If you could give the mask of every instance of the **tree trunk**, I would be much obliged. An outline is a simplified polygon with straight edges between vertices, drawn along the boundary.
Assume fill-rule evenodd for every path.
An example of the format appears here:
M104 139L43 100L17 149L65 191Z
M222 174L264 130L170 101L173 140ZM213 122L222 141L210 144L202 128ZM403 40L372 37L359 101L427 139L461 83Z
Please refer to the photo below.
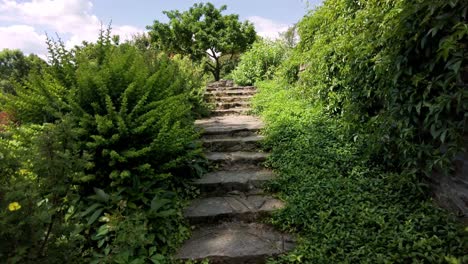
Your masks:
M213 70L212 73L214 77L215 81L219 81L220 79L220 73L219 69L215 69L217 70Z
M213 72L213 73L215 80L215 81L219 81L220 80L220 76L221 66L219 61L219 57L215 56L214 59L215 57L215 61L216 63L215 68Z

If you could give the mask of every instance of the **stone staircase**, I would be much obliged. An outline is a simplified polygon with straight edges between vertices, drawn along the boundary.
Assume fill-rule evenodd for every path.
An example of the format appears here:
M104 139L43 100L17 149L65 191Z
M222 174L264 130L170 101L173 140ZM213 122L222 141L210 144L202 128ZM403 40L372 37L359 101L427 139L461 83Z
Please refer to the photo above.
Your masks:
M269 154L259 151L260 141L264 138L258 134L263 125L259 118L252 116L246 115L249 111L251 97L255 94L256 88L251 86L245 87L235 87L231 81L221 81L207 86L205 98L216 106L211 118L196 121L196 125L203 130L203 145L206 151L206 156L214 170L195 182L202 192L202 196L192 202L185 211L185 216L195 228L191 238L177 251L176 258L180 260L192 260L199 261L207 259L212 263L264 263L268 257L279 255L291 249L294 245L293 239L289 235L278 232L266 225L260 223L261 218L283 207L283 202L265 193L261 188L264 183L274 178L273 172L261 166Z

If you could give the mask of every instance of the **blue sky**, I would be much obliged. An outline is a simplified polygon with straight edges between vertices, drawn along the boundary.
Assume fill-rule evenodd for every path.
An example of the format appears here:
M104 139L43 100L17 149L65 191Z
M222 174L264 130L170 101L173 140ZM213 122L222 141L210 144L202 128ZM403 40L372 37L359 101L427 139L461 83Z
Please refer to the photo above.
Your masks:
M79 44L84 40L89 41L95 41L101 22L105 24L112 20L113 33L121 35L121 39L128 39L137 33L144 32L147 25L151 25L154 20L167 21L166 17L161 12L165 10L186 10L195 3L207 1L193 0L176 0L172 1L154 0L136 0L132 1L114 0L0 0L0 48L20 49L27 53L35 53L45 57L46 52L45 35L53 36L57 33L65 42L68 47ZM217 8L224 4L228 6L225 14L238 13L241 20L248 20L255 24L258 34L266 37L275 38L279 32L286 30L289 26L297 22L313 7L321 4L322 0L210 0Z

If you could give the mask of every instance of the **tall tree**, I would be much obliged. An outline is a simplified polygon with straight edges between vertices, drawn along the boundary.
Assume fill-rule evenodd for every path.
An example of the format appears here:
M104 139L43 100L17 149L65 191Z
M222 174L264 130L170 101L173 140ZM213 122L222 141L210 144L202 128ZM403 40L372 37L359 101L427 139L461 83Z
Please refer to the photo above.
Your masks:
M152 26L147 26L152 42L161 49L173 53L177 53L189 55L195 60L200 61L204 60L206 69L213 74L215 80L219 80L221 71L227 62L219 59L222 56L233 56L246 50L256 40L256 33L252 24L248 21L240 22L237 14L223 15L222 12L226 10L228 6L224 5L217 9L212 3L196 3L188 11L182 12L176 10L163 12L169 19L169 23L162 23L156 20Z
M10 93L14 93L14 82L22 83L28 76L30 72L39 72L43 68L47 67L47 63L36 55L32 54L26 57L20 50L15 50L5 49L0 52L0 92Z

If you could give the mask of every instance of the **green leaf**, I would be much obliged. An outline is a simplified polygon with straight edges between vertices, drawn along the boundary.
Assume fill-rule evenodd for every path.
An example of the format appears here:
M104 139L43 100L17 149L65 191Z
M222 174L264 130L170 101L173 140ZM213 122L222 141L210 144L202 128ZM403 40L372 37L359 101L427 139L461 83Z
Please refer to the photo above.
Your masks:
M168 199L158 199L157 195L151 202L151 210L156 212L162 207L165 205L170 203L172 201Z
M88 225L90 225L94 223L99 217L102 213L104 209L102 208L101 208L97 210L89 217L88 221Z
M94 211L98 208L102 206L102 204L96 203L95 203L89 207L82 213L81 212L81 217L83 217L87 215L93 211Z
M106 203L109 201L110 197L108 194L106 194L104 190L97 188L93 188L96 194L97 195L93 196L92 195L93 199Z

